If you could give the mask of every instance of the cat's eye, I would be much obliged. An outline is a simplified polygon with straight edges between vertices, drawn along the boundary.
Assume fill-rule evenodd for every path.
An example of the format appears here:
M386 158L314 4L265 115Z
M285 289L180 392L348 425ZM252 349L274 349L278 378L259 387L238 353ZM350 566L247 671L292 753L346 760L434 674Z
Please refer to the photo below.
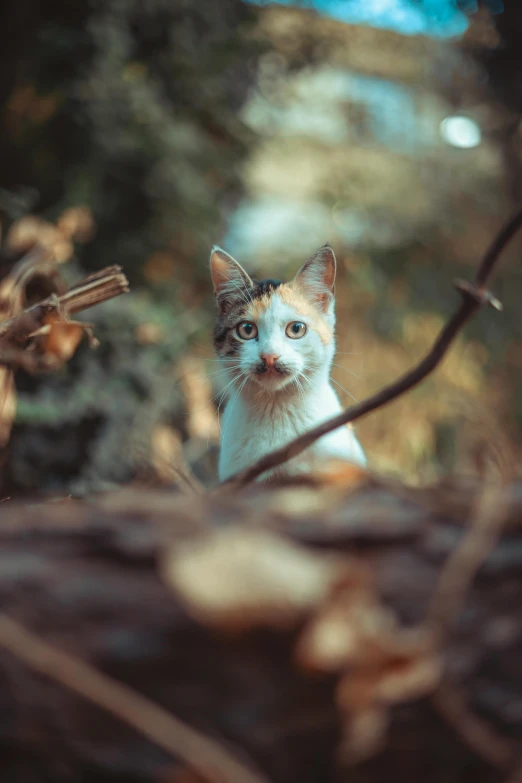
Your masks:
M236 332L239 337L244 340L248 340L252 339L256 337L258 333L257 326L251 322L246 321L240 323L236 328Z
M303 322L296 321L288 324L286 328L286 335L293 339L298 339L302 337L306 334L307 328Z

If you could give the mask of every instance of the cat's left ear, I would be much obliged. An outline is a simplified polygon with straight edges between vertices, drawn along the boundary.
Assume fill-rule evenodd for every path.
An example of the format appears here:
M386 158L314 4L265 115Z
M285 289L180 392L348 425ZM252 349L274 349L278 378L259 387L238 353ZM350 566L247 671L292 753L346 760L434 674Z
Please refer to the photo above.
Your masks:
M301 268L294 279L294 283L306 297L312 300L324 312L328 311L333 300L336 271L336 260L334 252L327 243L317 251Z
M225 312L236 299L248 300L248 289L253 288L253 282L247 273L235 259L218 246L214 246L211 252L210 261L210 267L215 296L218 308Z

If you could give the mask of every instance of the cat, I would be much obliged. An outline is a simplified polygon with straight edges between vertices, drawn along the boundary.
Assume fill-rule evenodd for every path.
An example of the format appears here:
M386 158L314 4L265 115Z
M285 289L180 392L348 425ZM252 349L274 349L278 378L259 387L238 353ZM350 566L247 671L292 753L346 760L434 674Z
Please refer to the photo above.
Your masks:
M221 443L218 471L222 481L254 463L262 456L286 444L299 435L341 411L342 407L330 381L330 372L335 350L334 286L336 273L336 259L331 247L325 244L306 262L291 281L286 283L271 279L254 281L236 260L216 245L211 251L210 268L217 308L217 316L214 332L214 347L229 381L228 388L232 390L222 418ZM352 429L345 425L322 437L300 455L259 478L264 481L279 475L293 475L309 472L331 459L347 461L365 467L366 456Z

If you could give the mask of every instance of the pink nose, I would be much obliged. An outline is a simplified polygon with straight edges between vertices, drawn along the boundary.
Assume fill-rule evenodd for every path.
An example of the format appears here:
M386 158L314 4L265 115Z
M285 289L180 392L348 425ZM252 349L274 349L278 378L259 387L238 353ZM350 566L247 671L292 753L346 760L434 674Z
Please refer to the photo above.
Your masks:
M276 362L280 357L279 355L272 353L265 353L260 355L262 360L268 368L273 368Z

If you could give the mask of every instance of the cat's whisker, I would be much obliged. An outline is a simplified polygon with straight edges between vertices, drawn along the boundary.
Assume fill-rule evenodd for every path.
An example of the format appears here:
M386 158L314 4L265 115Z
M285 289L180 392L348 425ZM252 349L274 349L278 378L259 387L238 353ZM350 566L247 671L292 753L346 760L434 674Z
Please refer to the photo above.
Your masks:
M203 376L198 376L201 378L211 378L221 374L236 370L236 369L240 369L241 365L237 363L237 365L225 367L207 374Z
M347 394L357 403L360 401L352 395L344 386L331 376L330 380L334 383Z
M363 354L363 352L347 352L335 351L336 355L342 355L359 356Z
M355 373L349 369L345 367L334 362L332 362L332 365L348 372L353 376L359 380L361 380L360 376L359 376Z
M304 402L305 395L303 386L302 385L298 378L296 378L295 381L296 384L300 394L301 400Z
M230 381L226 385L219 393L212 398L212 402L219 396L219 402L215 413L212 419L212 423L216 415L219 423L219 412L222 405L225 399L227 391L244 373L240 372ZM209 428L209 434L207 440L207 449L209 444L211 427Z
M226 425L221 437L223 442L228 426L229 421L230 422L231 415L233 411L234 407L238 400L242 390L249 379L247 375L239 387L235 396L231 403L229 414L229 419Z
M315 385L309 377L303 372L301 372L300 375L303 379L307 381L311 388L313 392L316 392L317 390Z
M218 398L220 398L227 389L242 373L241 372L238 376L227 383L225 387L217 392L210 400L207 404L198 409L191 413L198 413L208 409ZM186 416L192 415L187 412L183 412L181 415ZM207 380L208 376L200 376L200 379L206 378ZM179 380L177 383L180 384Z
M194 379L200 381L211 380L225 373L239 369L240 369L241 365L236 365L232 367L228 367L202 375L194 376ZM180 381L177 382L179 385Z

